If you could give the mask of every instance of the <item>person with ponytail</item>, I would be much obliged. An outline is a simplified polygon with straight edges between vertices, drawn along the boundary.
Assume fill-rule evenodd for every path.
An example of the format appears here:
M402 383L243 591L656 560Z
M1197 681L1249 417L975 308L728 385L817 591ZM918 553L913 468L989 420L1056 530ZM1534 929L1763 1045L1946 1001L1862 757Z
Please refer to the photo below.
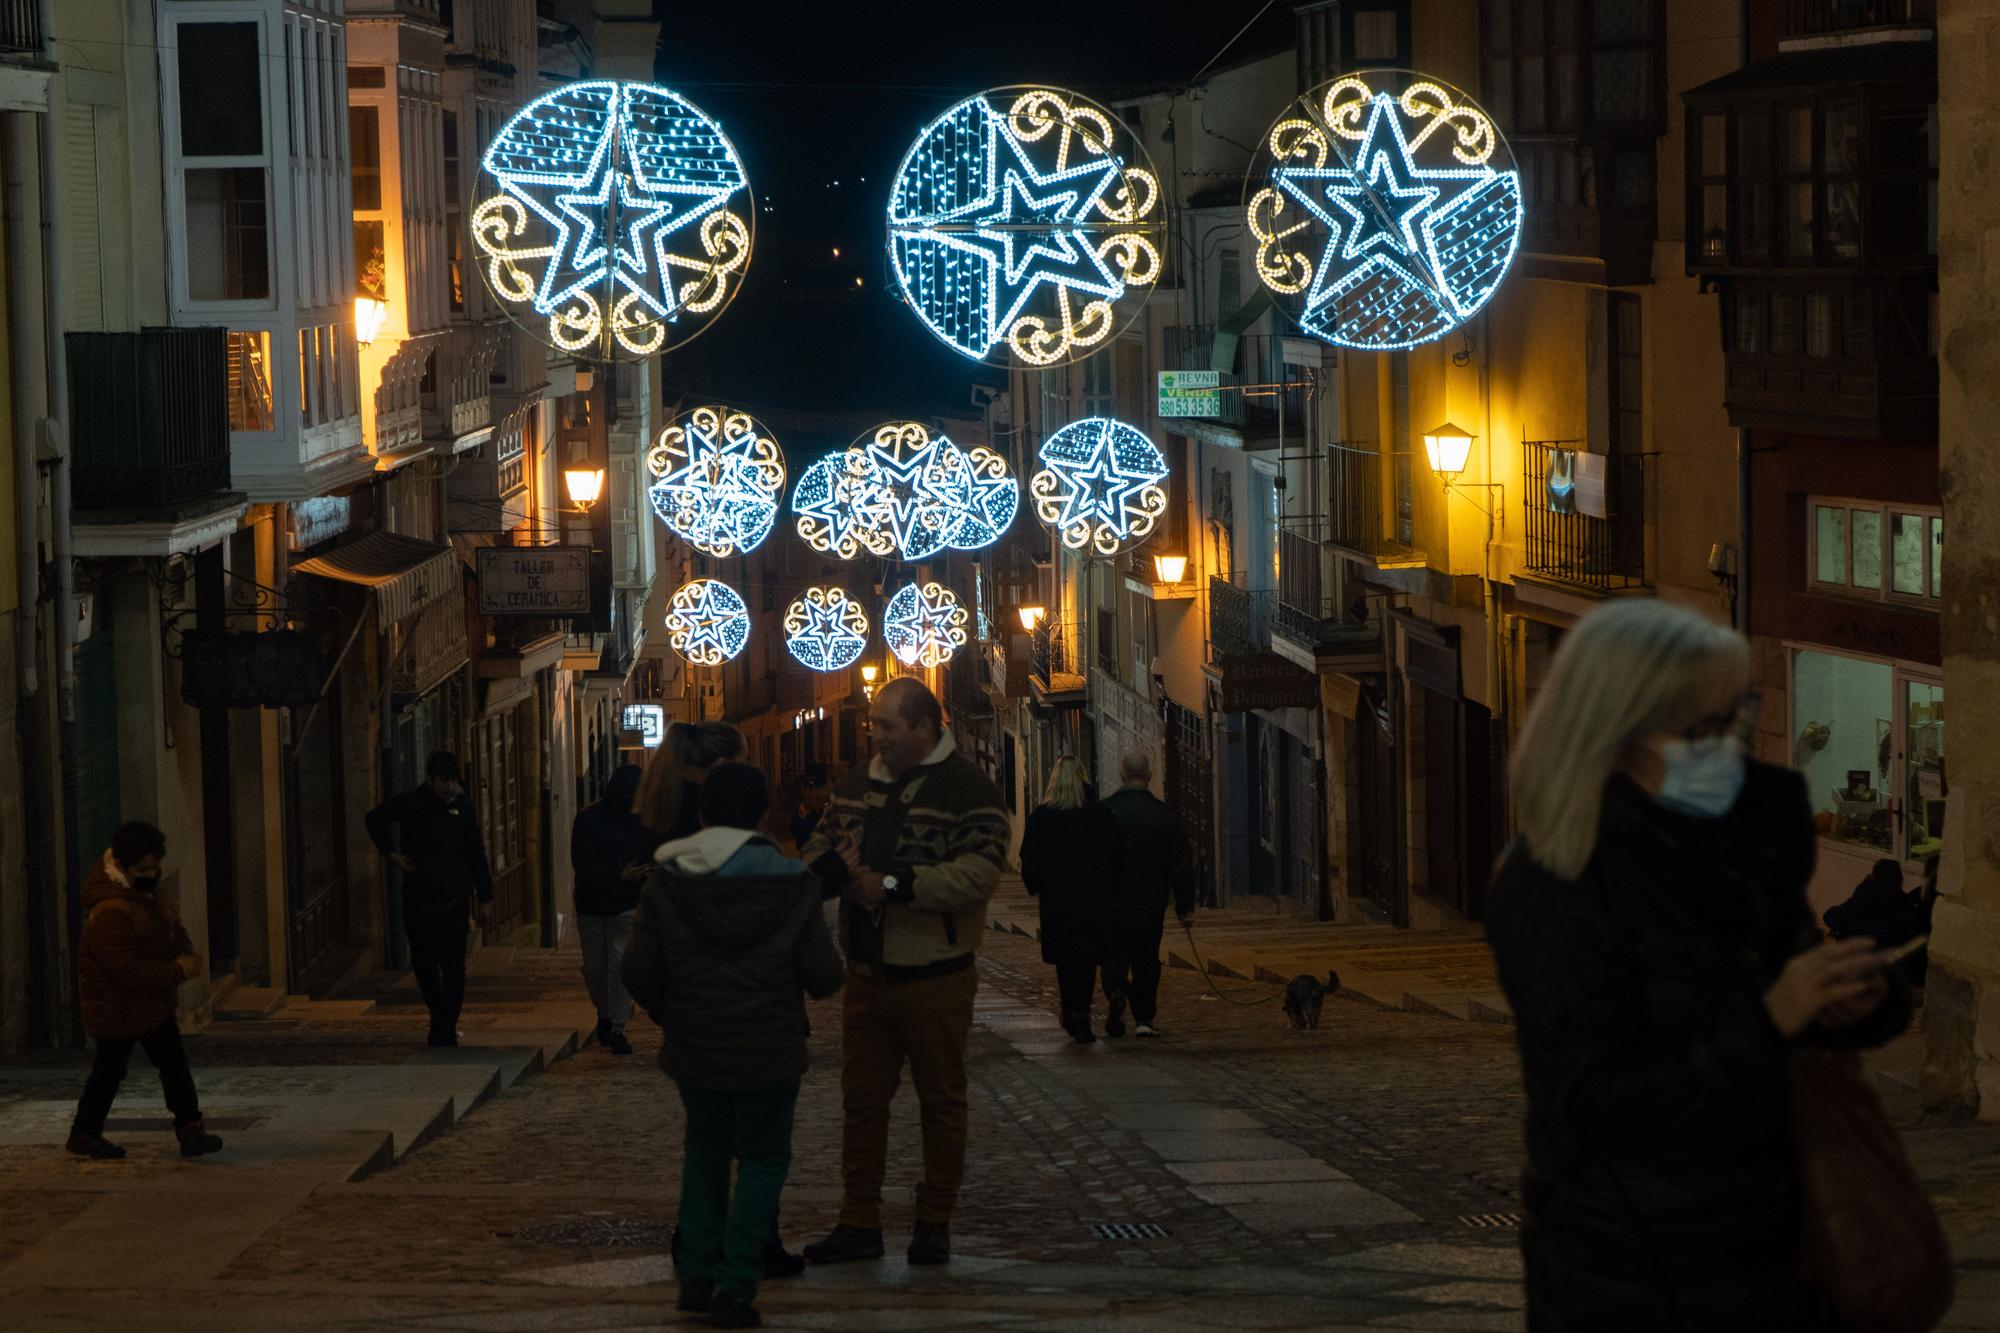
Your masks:
M742 761L748 753L747 741L736 727L720 720L693 723L677 722L670 726L662 745L655 751L647 767L634 802L634 809L656 836L654 846L692 836L700 829L700 796L707 773L719 763Z

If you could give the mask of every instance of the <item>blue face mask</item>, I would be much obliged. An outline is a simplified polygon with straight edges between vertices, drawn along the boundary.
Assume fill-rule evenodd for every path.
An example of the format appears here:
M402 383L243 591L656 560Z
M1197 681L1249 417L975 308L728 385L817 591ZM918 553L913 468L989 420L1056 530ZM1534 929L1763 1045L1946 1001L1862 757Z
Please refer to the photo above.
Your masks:
M1747 776L1747 761L1740 741L1731 735L1692 742L1679 737L1661 744L1660 751L1665 763L1665 776L1657 799L1662 805L1688 816L1714 818L1727 814L1739 799Z

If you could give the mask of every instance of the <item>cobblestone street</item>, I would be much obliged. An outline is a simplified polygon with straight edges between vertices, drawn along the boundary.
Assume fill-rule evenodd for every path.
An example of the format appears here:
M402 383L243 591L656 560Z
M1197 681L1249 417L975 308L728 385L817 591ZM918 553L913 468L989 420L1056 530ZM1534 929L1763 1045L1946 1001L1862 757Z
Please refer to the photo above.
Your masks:
M917 1158L913 1096L899 1099L887 1211L889 1260L818 1270L759 1294L768 1324L783 1328L1369 1328L1503 1330L1522 1327L1512 1215L1522 1113L1510 1028L1332 999L1317 1033L1286 1026L1274 985L1221 980L1225 1001L1194 971L1168 969L1162 998L1167 1040L1072 1046L1053 1027L1053 981L1027 938L996 932L987 943L972 1054L974 1150L949 1270L910 1270L900 1258ZM675 1321L666 1245L677 1192L679 1105L653 1061L658 1036L637 1023L638 1058L617 1060L592 1045L484 1100L460 1123L356 1181L284 1163L276 1101L322 1095L345 1079L380 1077L413 1031L390 998L367 1012L332 1011L288 1036L278 1023L223 1023L192 1042L213 1118L248 1120L223 1156L190 1166L169 1155L165 1134L134 1128L123 1166L63 1160L47 1134L13 1133L0 1146L0 1291L10 1327L622 1329ZM1988 1276L2000 1130L1926 1129L1913 1136L1968 1267L1953 1328L1996 1327ZM793 1247L830 1227L838 1205L837 1001L814 1008L816 1064L802 1094L784 1229ZM466 1025L532 1017L538 992L564 1004L570 956L559 954L480 978ZM0 1089L0 1128L18 1129L38 1098L54 1105L79 1077L74 1063L14 1071ZM154 1081L136 1068L117 1111L138 1126L156 1114ZM232 1068L279 1061L307 1077L232 1084ZM1100 1223L1138 1238L1100 1239Z

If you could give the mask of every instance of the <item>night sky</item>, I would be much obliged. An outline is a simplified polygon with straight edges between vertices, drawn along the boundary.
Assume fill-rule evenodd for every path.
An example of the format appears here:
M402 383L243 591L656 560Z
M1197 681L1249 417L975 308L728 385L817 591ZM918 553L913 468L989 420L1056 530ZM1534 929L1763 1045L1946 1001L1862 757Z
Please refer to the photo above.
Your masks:
M716 326L665 364L666 384L746 408L784 436L786 418L831 413L850 418L856 429L883 420L969 410L973 378L1004 381L940 344L899 300L886 258L884 217L890 180L920 127L961 98L992 86L1045 81L1105 100L1187 81L1264 7L1263 0L1242 0L1174 13L1168 6L1116 0L1076 0L1058 5L770 4L741 0L696 8L680 0L655 0L664 27L657 75L720 121L745 160L758 204L754 255L742 290ZM1290 30L1289 5L1272 4L1223 63L1282 44ZM808 452L836 444L844 423L796 441Z

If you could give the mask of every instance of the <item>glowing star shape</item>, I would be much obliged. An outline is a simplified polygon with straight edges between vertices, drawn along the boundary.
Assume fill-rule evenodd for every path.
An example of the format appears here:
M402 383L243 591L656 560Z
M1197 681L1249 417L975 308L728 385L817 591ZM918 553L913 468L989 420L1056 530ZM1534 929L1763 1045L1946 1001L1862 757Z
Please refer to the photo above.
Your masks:
M1148 536L1169 507L1163 483L1170 473L1165 459L1149 437L1134 427L1111 418L1097 417L1076 421L1049 438L1039 451L1043 468L1031 478L1030 488L1040 520L1057 531L1066 547L1108 557Z
M1473 99L1444 83L1398 71L1369 70L1342 77L1303 96L1265 135L1246 188L1246 221L1256 243L1256 273L1305 332L1336 345L1368 350L1407 348L1443 337L1484 306L1505 276L1518 245L1524 210L1520 179L1504 139Z
M869 622L861 607L840 587L810 587L788 607L784 620L787 650L803 665L815 671L830 672L850 667L860 657L866 646Z
M950 590L935 582L906 584L890 600L883 621L883 638L892 652L906 666L938 667L949 661L957 649L967 642L967 613Z
M792 498L799 534L816 549L848 560L865 552L881 556L896 554L909 561L925 560L945 549L975 550L999 540L1019 510L1019 487L1001 456L982 445L968 450L914 422L893 422L882 426L841 453L816 462L802 475Z
M923 129L898 170L889 208L889 246L893 269L906 299L931 331L964 356L1033 369L1083 358L1102 346L1136 314L1160 273L1166 221L1160 188L1140 142L1112 115L1079 94L1046 88L992 90L960 102Z
M695 665L716 666L735 657L747 643L751 621L743 597L727 584L713 579L696 579L685 584L675 592L665 617L670 646Z
M684 414L661 433L645 461L655 480L648 494L658 516L677 535L705 554L726 558L754 550L771 533L786 480L783 456L776 441L747 413L706 405Z
M739 288L751 252L754 212L746 174L734 149L717 124L679 94L656 85L596 80L568 84L527 104L495 138L481 162L481 197L471 213L471 230L492 296L559 350L608 358L644 358L681 345L705 329Z

